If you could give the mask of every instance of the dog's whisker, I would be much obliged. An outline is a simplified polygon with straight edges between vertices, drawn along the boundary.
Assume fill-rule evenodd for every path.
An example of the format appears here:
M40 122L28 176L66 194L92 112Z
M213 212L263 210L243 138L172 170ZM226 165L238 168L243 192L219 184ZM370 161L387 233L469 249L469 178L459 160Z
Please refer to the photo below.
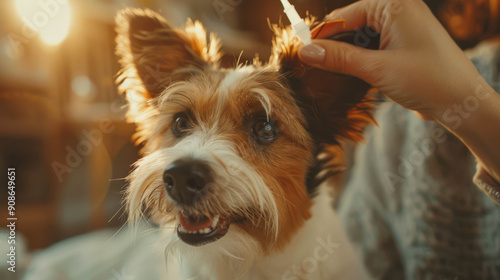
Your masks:
M115 178L107 180L110 182L115 181L125 181L126 179L126 177L122 177L124 178Z
M120 213L122 209L126 207L126 206L127 205L123 204L108 221L109 224L113 219L114 219L117 214L118 216L118 213Z
M104 242L104 244L106 244L110 241L122 230L124 226L128 224L128 222L127 222L123 224L113 235Z

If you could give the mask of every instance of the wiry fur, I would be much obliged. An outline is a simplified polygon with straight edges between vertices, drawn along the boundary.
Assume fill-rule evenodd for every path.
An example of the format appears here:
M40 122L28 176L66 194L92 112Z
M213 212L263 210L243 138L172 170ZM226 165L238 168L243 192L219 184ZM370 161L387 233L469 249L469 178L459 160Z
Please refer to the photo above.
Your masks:
M375 122L371 115L373 107L373 98L365 97L370 85L355 77L333 73L304 64L298 58L298 51L301 44L297 37L293 36L293 31L290 26L284 27L274 23L271 27L275 35L273 42L273 52L268 63L280 65L282 72L288 75L288 81L295 96L300 105L304 107L303 111L308 122L311 133L316 136L315 140L321 143L336 144L341 139L355 141L362 141L362 130L367 124ZM305 21L312 26L319 24L314 17L309 17Z
M327 145L337 144L339 138L360 140L361 129L370 119L371 105L362 99L369 86L354 78L336 75L304 66L297 58L298 41L292 37L290 29L273 28L277 36L273 44L273 54L266 65L257 61L252 65L224 69L219 66L219 42L212 34L207 44L207 35L200 23L189 21L184 30L171 28L161 16L149 10L127 9L117 15L117 53L123 68L117 80L120 91L126 93L129 103L128 120L137 124L136 143L144 143L143 158L136 163L130 176L126 202L132 224L146 214L163 228L174 227L175 215L180 213L201 214L210 217L216 214L236 219L225 236L216 242L199 247L193 247L180 241L176 234L166 229L166 254L180 256L199 279L231 279L235 276L265 278L280 272L285 273L290 265L301 260L300 252L293 247L301 248L314 241L314 228L324 223L326 230L330 230L343 245L342 252L350 256L338 263L351 262L352 253L332 211L314 209L328 209L330 201L323 198L311 199L305 184L332 161L327 157L318 165L317 154ZM209 166L214 178L212 183L197 197L192 208L179 205L167 195L162 178L163 171L171 163L183 157L202 161ZM261 117L277 122L279 135L272 144L260 145L252 137L252 122ZM182 137L174 136L170 130L174 116L180 112L187 113L192 123L191 129ZM270 265L281 266L272 272L268 270ZM284 252L289 252L295 256L279 256ZM310 274L318 277L324 274L315 272ZM329 275L331 269L320 269Z
M308 131L313 135L316 158L319 154L323 155L310 170L306 184L311 193L314 189L331 176L342 171L342 167L337 164L332 164L337 156L336 149L329 149L328 145L338 145L340 140L358 142L363 140L362 132L365 126L375 122L372 116L375 101L373 97L365 95L371 86L356 77L338 74L312 67L301 62L298 57L298 52L301 42L295 36L291 27L280 24L269 24L275 35L272 52L269 62L270 65L280 65L280 71L287 75L287 80L296 101L301 108L308 125ZM304 20L312 29L320 23L313 16L309 16Z
M172 29L163 18L151 10L135 9L124 9L116 16L117 28L117 53L122 68L117 79L119 92L127 93L126 97L129 102L128 121L138 124L138 131L135 137L137 143L143 143L149 135L157 133L154 126L156 122L149 120L159 113L150 104L150 98L158 96L168 84L178 80L185 80L185 77L193 74L206 67L217 67L221 56L220 49L220 40L210 33L210 43L206 41L207 34L200 22L188 20L184 30Z
M277 238L279 227L276 206L270 205L269 201L280 204L281 208L293 208L283 189L278 187L279 183L288 182L288 186L297 189L296 203L310 204L305 194L300 197L303 186L302 180L307 170L307 166L312 157L310 150L311 140L305 132L303 125L298 118L300 110L293 104L287 89L279 83L280 76L277 72L251 71L232 88L223 90L231 92L220 92L219 87L225 76L216 74L210 70L191 77L189 82L181 81L173 84L166 88L162 95L151 99L149 103L155 105L138 115L147 117L135 119L139 121L168 124L163 126L156 125L145 138L149 140L146 144L147 155L136 164L137 168L131 175L131 183L129 190L135 192L128 194L129 206L138 204L146 196L154 201L168 204L168 198L161 188L163 185L161 173L174 159L189 157L207 162L217 175L216 183L210 190L215 193L214 201L219 201L227 190L226 185L237 187L235 193L229 193L227 201L236 199L244 192L257 192L253 197L249 195L238 201L237 206L260 211L265 209L274 211L266 216L266 224L272 225L272 233L266 230L267 226L259 233L272 238L270 244ZM261 163L258 157L247 151L250 149L245 139L236 139L234 130L244 126L245 113L251 113L260 108L267 114L273 112L275 118L291 125L290 130L301 133L287 135L294 141L286 141L282 147L293 146L293 153L281 154L276 150L277 161L273 164L284 165L300 160L304 162L296 174L287 173L293 170L292 165L284 170L280 165L275 169L281 173L271 175L264 171L274 162ZM167 133L173 114L190 107L194 118L199 121L199 131L195 131L184 139L177 141ZM280 218L284 225L300 223L300 217L307 217L307 210L295 216ZM219 207L212 205L211 209L218 213L225 211L242 211L226 205ZM157 211L158 205L146 203L145 208ZM290 233L283 229L280 240L282 243ZM244 218L252 220L260 216L253 212ZM153 189L160 190L155 197L147 192ZM200 204L210 200L210 194L206 194ZM227 117L222 115L232 114L231 122L224 122ZM240 112L240 107L247 102L247 109ZM264 208L255 206L263 203L268 200ZM247 71L243 67L235 71ZM278 106L286 102L290 106ZM244 205L254 201L256 205ZM257 179L267 181L260 184ZM163 156L171 160L163 161ZM135 217L136 213L130 213L131 217ZM253 166L247 168L249 161ZM206 92L215 92L208 96ZM143 169L149 174L143 175ZM216 185L222 185L220 191ZM219 180L227 181L221 184ZM273 193L269 193L270 186Z

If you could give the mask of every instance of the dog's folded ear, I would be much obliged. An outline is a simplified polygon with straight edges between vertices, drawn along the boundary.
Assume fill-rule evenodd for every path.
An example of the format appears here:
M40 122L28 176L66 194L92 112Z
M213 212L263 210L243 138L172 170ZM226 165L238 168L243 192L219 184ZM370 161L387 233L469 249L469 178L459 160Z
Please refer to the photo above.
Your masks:
M209 64L217 64L220 57L219 50L219 41L212 37L208 44L206 32L201 23L188 21L185 29L176 29L171 27L164 18L157 13L146 9L129 8L121 11L116 15L117 45L116 53L119 57L122 69L117 80L121 92L132 90L147 98L158 96L172 80L180 79L191 69L205 67Z
M300 42L293 34L291 28L283 28L273 24L272 28L276 36L273 42L273 52L270 59L270 63L277 64L283 74L286 78L298 105L301 109L307 121L309 131L317 144L337 144L340 139L355 141L362 141L362 131L367 124L375 122L372 117L373 103L374 99L366 96L371 86L362 80L352 76L338 74L312 67L301 62L298 57ZM351 34L344 34L334 39L348 42L355 37ZM378 48L378 42L376 38L369 47Z

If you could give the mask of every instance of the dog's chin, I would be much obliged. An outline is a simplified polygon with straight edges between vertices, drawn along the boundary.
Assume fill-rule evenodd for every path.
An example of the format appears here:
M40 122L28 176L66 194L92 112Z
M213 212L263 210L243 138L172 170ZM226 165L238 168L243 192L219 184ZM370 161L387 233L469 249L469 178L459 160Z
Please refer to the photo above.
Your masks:
M202 246L217 241L226 235L231 224L238 221L238 219L227 217L221 217L219 214L212 217L202 216L187 216L183 214L179 214L176 216L178 223L176 231L179 238L186 244L194 246Z

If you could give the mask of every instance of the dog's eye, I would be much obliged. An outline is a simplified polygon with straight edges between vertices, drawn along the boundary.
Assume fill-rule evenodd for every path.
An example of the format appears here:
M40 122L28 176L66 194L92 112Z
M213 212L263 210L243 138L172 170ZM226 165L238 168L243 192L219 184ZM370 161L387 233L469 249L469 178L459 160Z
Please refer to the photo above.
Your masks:
M277 135L277 131L276 127L273 122L269 121L265 119L261 119L254 123L252 130L252 131L260 142L264 144L271 143L275 139Z
M189 118L184 114L179 114L174 117L174 120L171 127L173 133L176 134L180 134L184 132L185 130L189 128Z

